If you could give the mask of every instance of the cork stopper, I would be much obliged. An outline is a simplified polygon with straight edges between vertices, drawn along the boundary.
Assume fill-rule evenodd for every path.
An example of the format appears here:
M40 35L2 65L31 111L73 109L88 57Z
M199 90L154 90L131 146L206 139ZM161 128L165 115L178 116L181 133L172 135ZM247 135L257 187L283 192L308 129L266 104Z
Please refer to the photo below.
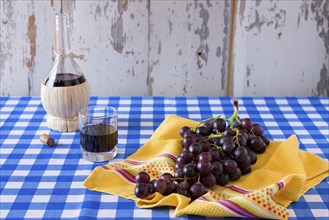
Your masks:
M53 138L46 134L42 134L40 137L40 140L42 143L52 147L53 146L55 145L55 142Z

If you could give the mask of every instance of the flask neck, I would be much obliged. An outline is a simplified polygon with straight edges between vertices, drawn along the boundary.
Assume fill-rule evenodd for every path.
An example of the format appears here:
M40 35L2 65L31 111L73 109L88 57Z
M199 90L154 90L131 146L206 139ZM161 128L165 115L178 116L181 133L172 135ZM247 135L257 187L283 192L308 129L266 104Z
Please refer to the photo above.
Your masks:
M55 31L56 35L55 36L56 39L55 52L58 55L69 55L71 52L70 40L69 29L69 18L67 14L63 13L59 13L55 15Z

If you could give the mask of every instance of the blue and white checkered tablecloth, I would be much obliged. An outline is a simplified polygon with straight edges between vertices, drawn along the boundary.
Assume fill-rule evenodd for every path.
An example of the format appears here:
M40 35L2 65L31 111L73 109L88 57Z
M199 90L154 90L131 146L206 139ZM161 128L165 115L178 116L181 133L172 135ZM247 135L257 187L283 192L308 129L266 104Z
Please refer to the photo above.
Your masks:
M153 218L162 219L173 219L173 208L138 209L133 201L107 194L87 190L82 184L85 179L95 167L103 163L92 163L81 159L78 133L59 133L48 129L45 122L46 114L41 104L39 97L0 97L1 112L0 119L1 134L0 145L0 165L1 169L0 196L0 218L43 218L60 219L64 218L149 219ZM231 97L91 97L90 105L110 105L118 108L119 116L119 149L118 154L114 162L121 160L132 154L149 139L153 132L164 119L166 115L174 114L195 120L200 120L220 115L227 117L231 115L232 111ZM276 140L284 140L292 134L296 134L300 142L300 148L324 158L329 159L329 98L287 97L245 97L239 99L239 114L241 118L250 117L253 121L264 125L269 138ZM317 219L329 217L329 182L328 178L310 190L296 202L291 204L288 209L292 218ZM39 138L42 133L50 134L58 143L56 147L49 147L40 143ZM198 216L187 216L179 219L206 219Z

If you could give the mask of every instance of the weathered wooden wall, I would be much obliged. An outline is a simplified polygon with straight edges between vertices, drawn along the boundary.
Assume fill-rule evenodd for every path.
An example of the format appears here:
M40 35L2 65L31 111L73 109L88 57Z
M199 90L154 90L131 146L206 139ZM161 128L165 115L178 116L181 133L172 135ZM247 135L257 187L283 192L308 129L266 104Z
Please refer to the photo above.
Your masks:
M71 15L72 26L71 43L76 58L91 85L92 95L267 95L329 95L328 86L329 53L328 0L277 0L235 1L223 0L64 0L64 10ZM1 30L0 85L1 95L40 95L40 84L47 74L53 61L54 37L54 14L60 11L60 0L2 0L0 4L1 8Z
M72 48L81 67L91 85L92 95L206 95L211 94L224 95L226 86L227 51L230 2L213 0L185 1L124 0L118 1L83 1L73 0L64 2L64 11L70 12L72 23ZM47 1L5 1L1 2L1 95L39 95L41 81L45 78L52 63L54 44L54 14L60 10L60 1L51 0Z
M243 1L241 0L237 2L236 25L234 36L234 84L233 89L235 95L260 95L325 96L329 96L329 0L289 0L281 1L277 0L267 1Z

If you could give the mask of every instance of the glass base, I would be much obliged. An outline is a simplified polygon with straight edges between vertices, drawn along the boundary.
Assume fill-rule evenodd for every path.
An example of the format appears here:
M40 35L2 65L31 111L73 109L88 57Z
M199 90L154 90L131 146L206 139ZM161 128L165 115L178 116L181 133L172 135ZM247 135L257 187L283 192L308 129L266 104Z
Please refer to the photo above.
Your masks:
M101 152L97 153L85 151L84 149L81 149L81 151L83 159L87 160L91 162L104 162L109 161L113 159L114 159L117 154L117 146L110 151L106 152Z

